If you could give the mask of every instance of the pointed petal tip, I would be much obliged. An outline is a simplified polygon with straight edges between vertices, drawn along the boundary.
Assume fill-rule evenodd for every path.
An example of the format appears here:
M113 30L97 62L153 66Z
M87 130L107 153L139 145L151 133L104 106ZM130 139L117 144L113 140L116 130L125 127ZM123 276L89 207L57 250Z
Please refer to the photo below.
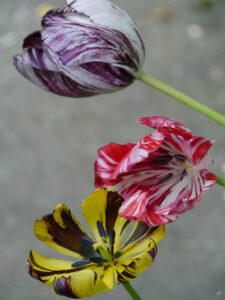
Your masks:
M53 289L55 294L65 296L71 298L80 298L75 295L71 287L70 282L70 277L67 278L63 276L64 277L59 278L54 284Z
M74 0L66 0L67 5L69 6L76 1Z
M15 54L12 58L12 62L15 67L16 67L17 63L18 57L20 54Z
M12 58L12 62L14 66L18 69L19 62L22 60L22 55L19 53L15 54Z
M148 117L144 117L138 118L137 122L142 125L146 125L150 127L155 128L155 129L159 127L154 126L153 122L154 124L156 120L163 122L166 120L170 120L168 118L160 116L150 116Z
M28 259L26 266L27 273L31 276L32 276L32 273L33 269L32 265Z

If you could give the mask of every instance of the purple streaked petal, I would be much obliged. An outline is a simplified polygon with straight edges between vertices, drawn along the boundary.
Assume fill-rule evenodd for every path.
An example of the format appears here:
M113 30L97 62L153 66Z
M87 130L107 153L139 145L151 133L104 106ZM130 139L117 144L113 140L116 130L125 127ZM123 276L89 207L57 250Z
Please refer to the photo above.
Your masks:
M33 50L26 51L21 55L17 55L13 58L13 62L17 70L27 79L31 82L40 87L44 89L52 92L58 95L70 97L86 97L91 96L97 94L97 91L92 90L92 91L88 90L71 79L68 76L64 75L57 71L47 70L43 68L41 70L43 60L39 60L40 66L37 65L38 60L32 60L33 57L38 56L43 58L45 55L42 51L35 49L31 49ZM49 65L52 62L47 61Z
M92 21L92 15L89 19L88 17L76 12L71 12L71 8L57 9L51 11L44 16L42 20L42 25L44 29L42 33L42 38L46 46L58 54L63 63L68 65L75 66L94 61L106 62L130 69L134 77L140 66L139 57L129 38L123 32L116 29L113 26L109 27L100 26ZM72 57L75 59L71 61Z
M45 52L42 48L41 40L39 38L38 32L36 32L27 37L24 42L24 46L27 48L23 54L14 55L13 62L18 71L27 79L33 83L44 89L52 92L59 95L70 97L85 97L97 94L96 90L88 90L57 70L57 68L48 57ZM34 48L28 46L36 46Z
M136 52L139 59L139 64L141 68L144 60L144 47L143 42L139 34L136 26L128 15L118 7L109 1L107 0L76 0L72 1L70 0L66 0L68 5L76 11L90 17L91 21L95 24L104 27L116 30L116 31L120 32L130 40L132 45Z
M134 79L127 71L122 68L114 67L111 65L106 63L96 62L94 63L87 63L83 65L82 64L82 68L95 76L99 76L100 80L104 82L109 85L112 85L116 87L121 87L129 85Z
M110 93L125 87L132 83L137 77L141 71L144 59L144 48L143 43L135 25L130 18L121 10L107 0L78 1L68 1L69 7L50 10L42 19L42 32L38 31L28 36L24 41L24 54L14 56L14 63L18 71L27 79L37 85L45 89L60 95L72 97L85 97L103 93Z
M44 27L42 34L43 43L46 51L51 59L64 73L77 82L89 88L96 88L101 92L110 92L122 87L126 86L132 82L138 69L138 65L135 65L135 53L128 39L122 34L113 30L93 26L93 24L87 25L87 18L82 16L78 15L79 23L76 23L75 13L71 13L69 9L62 10L58 9L50 12L44 17L42 23Z

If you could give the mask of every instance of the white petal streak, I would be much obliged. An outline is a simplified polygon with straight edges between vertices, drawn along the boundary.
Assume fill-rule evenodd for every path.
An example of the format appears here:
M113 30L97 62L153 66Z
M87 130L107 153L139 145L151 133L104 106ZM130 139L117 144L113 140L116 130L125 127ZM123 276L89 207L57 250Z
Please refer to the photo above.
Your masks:
M138 53L140 60L141 68L144 60L144 49L143 44L137 30L136 26L128 15L116 6L109 1L105 0L78 0L70 1L72 0L67 0L68 5L69 5L76 11L90 17L91 21L95 24L113 29L123 33L127 37L131 40L134 47Z

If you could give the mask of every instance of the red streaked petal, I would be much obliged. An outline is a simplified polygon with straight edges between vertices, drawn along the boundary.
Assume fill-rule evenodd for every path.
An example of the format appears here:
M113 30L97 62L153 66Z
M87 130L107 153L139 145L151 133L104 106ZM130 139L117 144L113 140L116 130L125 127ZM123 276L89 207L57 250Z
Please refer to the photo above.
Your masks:
M202 160L206 155L207 157L208 152L211 147L213 143L206 139L207 138L199 137L195 137L190 140L190 146L192 154L192 158L195 165L198 165ZM212 165L206 164L208 165L202 166L203 168L207 168L211 166ZM212 160L211 163L212 164Z
M132 194L131 193L125 202L124 202L119 211L121 216L126 218L130 220L137 220L145 222L142 219L147 203L148 199L146 196L147 192L146 191L138 190Z
M190 137L189 138L193 136L193 134L191 130L181 123L177 121L164 117L158 116L154 116L152 117L145 117L138 119L138 123L144 125L146 125L152 128L157 129L165 134L171 134L180 135L186 138Z
M164 140L164 135L158 132L155 132L155 133L148 135L143 138L127 153L116 167L112 175L112 179L118 178L120 175L124 175L129 172L134 170L138 163L148 160L152 153L156 151L160 146Z
M217 181L216 175L206 170L201 170L200 173L203 180L203 191L207 191L210 187L216 183Z
M115 169L118 164L123 158L135 145L136 144L130 144L130 143L123 145L118 144L114 143L111 143L103 147L98 150L98 158L96 162L95 163L95 188L103 186L111 185L111 177Z
M176 177L172 177L164 182L156 184L154 177L150 180L146 178L141 181L129 185L125 185L124 179L117 183L115 187L125 199L125 200L120 209L121 216L131 220L138 220L146 223L150 226L157 226L157 225L169 223L177 219L178 215L186 212L186 211L194 208L200 200L203 193L209 189L216 181L215 175L203 169L200 173L193 174L189 173L182 181L177 180ZM137 175L140 179L140 174L136 174Z
M119 213L120 211L121 216L130 220L137 220L145 223L149 226L152 227L160 225L169 223L173 221L178 217L176 216L172 216L164 214L160 214L150 206L148 208L148 202L150 198L150 191L139 190L135 193L126 201L124 203L121 207Z

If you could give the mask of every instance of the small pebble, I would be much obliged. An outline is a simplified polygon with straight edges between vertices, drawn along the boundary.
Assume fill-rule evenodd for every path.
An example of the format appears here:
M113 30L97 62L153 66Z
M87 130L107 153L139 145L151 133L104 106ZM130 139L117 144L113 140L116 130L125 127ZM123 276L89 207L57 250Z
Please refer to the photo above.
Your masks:
M154 20L161 21L167 21L173 16L173 12L170 9L161 7L159 7L152 9L150 12L150 17L154 19Z
M203 29L199 26L201 25L196 24L192 24L188 26L186 30L189 37L193 39L200 39L203 35Z
M50 10L54 8L55 7L51 5L46 3L43 3L41 4L37 6L36 5L35 12L36 16L40 18L44 15Z

